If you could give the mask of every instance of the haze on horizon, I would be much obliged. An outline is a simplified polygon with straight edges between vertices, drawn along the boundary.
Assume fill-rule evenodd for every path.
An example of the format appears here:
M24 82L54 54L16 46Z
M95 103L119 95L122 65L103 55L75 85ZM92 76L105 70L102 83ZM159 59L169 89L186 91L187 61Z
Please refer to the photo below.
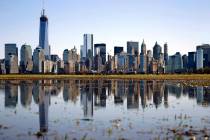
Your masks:
M113 54L113 46L123 46L126 51L126 41L137 41L141 44L143 39L144 39L148 49L152 49L156 41L162 46L166 42L168 42L169 48L169 54L171 55L178 51L184 54L190 51L195 51L195 46L205 43L210 43L210 0L175 0L171 1L165 0L78 0L74 1L62 0L46 0L45 3L46 14L49 19L49 41L53 54L58 54L61 58L64 49L70 49L76 46L79 53L80 46L83 42L83 33L90 33L94 34L94 43L107 43L107 52ZM4 43L17 43L20 50L21 45L25 43L31 45L33 50L38 45L39 35L39 20L42 8L42 0L0 0L0 15L1 19L0 26L1 30L0 35L0 58L4 58Z

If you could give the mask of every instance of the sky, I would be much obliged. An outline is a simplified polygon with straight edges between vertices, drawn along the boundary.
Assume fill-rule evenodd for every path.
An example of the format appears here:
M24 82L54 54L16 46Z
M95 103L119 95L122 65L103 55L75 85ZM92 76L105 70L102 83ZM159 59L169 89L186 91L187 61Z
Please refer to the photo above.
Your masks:
M39 20L42 8L44 7L49 20L49 42L51 46L51 52L54 54L58 54L62 57L63 49L72 49L75 45L79 53L80 47L83 43L83 33L90 33L94 35L94 43L107 43L107 52L112 55L113 53L114 46L124 46L124 50L126 50L126 41L139 41L140 45L144 39L148 49L152 49L156 41L162 46L166 42L168 43L169 55L172 55L179 51L183 54L185 54L190 51L195 51L197 45L205 43L210 43L210 0L45 0L43 7L42 0L0 0L0 58L4 58L4 43L16 43L20 50L21 45L25 43L31 45L33 50L37 47L39 42Z

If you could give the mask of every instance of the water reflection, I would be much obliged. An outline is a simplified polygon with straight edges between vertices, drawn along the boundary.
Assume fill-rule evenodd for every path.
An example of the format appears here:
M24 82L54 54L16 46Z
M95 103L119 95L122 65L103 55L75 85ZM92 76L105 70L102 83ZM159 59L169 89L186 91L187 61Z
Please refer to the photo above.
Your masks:
M16 82L11 81L7 81L5 84L5 107L9 107L13 108L16 107L18 100L18 86Z
M93 108L96 107L102 108L106 107L107 98L110 96L114 96L114 105L122 105L126 99L127 103L127 109L138 109L140 104L143 109L152 103L157 109L162 103L167 108L170 104L168 101L169 94L177 98L181 98L181 96L188 96L189 99L196 99L197 104L204 105L209 105L210 101L210 88L201 86L195 87L184 87L180 84L176 84L168 82L160 81L122 81L115 80L109 81L97 80L93 81L85 80L78 80L54 81L47 80L43 81L6 81L3 83L1 83L1 87L3 86L5 90L5 107L15 108L18 103L18 91L20 87L20 102L23 107L29 107L32 101L32 96L36 104L46 104L46 106L50 105L50 96L58 96L61 92L63 95L63 100L66 102L72 101L71 102L75 103L79 101L83 107L84 111L84 116L89 117L93 116Z
M56 97L62 95L63 101L67 103L70 102L75 103L79 102L83 110L83 115L84 119L91 119L94 115L94 110L95 108L99 109L108 107L107 103L109 99L113 99L112 101L114 105L118 106L127 105L127 110L133 109L137 110L141 109L144 110L144 109L154 105L154 107L158 108L162 105L166 108L170 107L169 96L172 96L178 99L183 96L187 96L191 100L196 100L197 104L203 106L209 106L210 102L210 88L201 86L195 87L184 87L180 84L176 84L172 82L156 81L139 81L107 80L66 80L62 81L58 80L44 80L40 81L5 81L0 83L0 87L5 89L5 108L15 108L19 102L18 97L20 97L21 105L25 108L29 107L32 103L32 97L34 102L38 105L39 111L39 115L40 131L44 132L48 131L49 113L49 109L51 105L51 97L54 96Z

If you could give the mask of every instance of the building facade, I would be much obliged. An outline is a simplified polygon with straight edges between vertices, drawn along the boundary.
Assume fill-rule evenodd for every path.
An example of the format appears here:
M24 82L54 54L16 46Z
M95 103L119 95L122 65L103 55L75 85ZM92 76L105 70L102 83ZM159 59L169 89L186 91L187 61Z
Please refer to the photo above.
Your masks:
M201 48L197 48L196 55L196 69L198 70L203 68L203 49Z
M160 56L162 52L162 47L156 42L155 46L153 48L153 58L157 60L160 59Z
M123 52L124 50L124 48L120 46L115 46L114 49L114 56L119 54Z
M102 61L102 65L105 65L106 61L106 44L102 43L100 44L94 44L94 56L99 55L101 57Z
M132 55L136 55L136 57L139 53L139 42L129 41L127 43L127 53Z
M21 55L20 60L20 69L21 73L31 73L33 69L32 53L32 50L30 45L27 45L25 44L21 46L21 50L20 55Z
M33 73L44 73L44 65L45 57L44 50L42 48L38 47L34 50L33 55Z

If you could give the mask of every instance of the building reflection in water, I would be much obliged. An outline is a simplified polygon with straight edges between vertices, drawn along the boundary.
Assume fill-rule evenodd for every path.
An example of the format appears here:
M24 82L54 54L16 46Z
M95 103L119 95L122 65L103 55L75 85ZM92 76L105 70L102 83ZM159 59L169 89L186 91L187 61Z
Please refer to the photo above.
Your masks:
M63 92L63 98L65 102L71 101L75 103L77 102L79 94L80 90L79 92L79 87L78 80L74 80L68 81L70 80L66 80L64 81Z
M197 102L198 104L202 104L204 99L204 91L203 87L199 86L195 88L197 88L196 96L197 94L196 99L197 97Z
M65 102L71 102L76 103L80 100L80 103L83 108L84 114L84 118L92 118L94 113L94 107L101 108L107 107L107 99L114 99L114 105L122 105L127 102L127 109L137 109L141 108L144 109L153 104L157 109L162 103L165 108L169 107L170 103L168 99L171 95L178 99L184 96L190 99L196 100L198 105L209 106L210 102L210 88L201 86L195 87L190 87L186 86L184 87L180 84L176 84L172 82L156 81L133 81L125 80L127 81L119 80L70 80L60 81L44 80L42 81L8 81L0 82L0 87L5 90L5 107L13 108L17 106L18 102L18 95L20 96L20 102L23 107L27 107L31 105L33 96L35 104L39 105L40 129L42 131L48 131L48 116L51 96L57 96L61 93ZM18 94L18 86L20 86L20 93Z
M27 107L28 105L29 107L32 101L32 92L33 84L32 86L33 82L31 81L21 81L20 84L20 94L21 102L22 106Z
M16 106L18 102L18 86L17 81L6 81L5 84L5 107L9 107L12 108L16 107Z
M91 117L92 119L93 113L93 91L92 82L90 81L80 81L81 86L80 87L80 97L81 103L83 107L84 113L84 118L90 119Z
M125 96L126 85L126 81L113 81L113 86L111 86L115 89L113 90L114 98L114 103L117 104L123 104L123 103Z
M94 80L94 88L93 86L94 92L94 106L99 107L106 107L106 87L103 86L105 85L104 81L100 81L96 80L95 82Z
M137 85L136 81L130 81L128 82L127 95L127 109L138 109L139 107L139 97L137 89Z
M147 104L146 100L147 102L147 98L146 85L146 81L140 81L140 93L141 103L143 110L146 106Z
M35 99L35 101L37 101L39 105L39 115L40 127L40 131L43 132L47 132L48 130L48 115L49 111L50 99L51 93L53 88L50 86L45 86L45 84L49 84L50 81L46 81L44 80L42 81L38 81L34 82L33 90L33 94Z
M168 98L168 94L169 90L168 92L168 87L164 82L164 104L165 108L168 108L169 107Z

